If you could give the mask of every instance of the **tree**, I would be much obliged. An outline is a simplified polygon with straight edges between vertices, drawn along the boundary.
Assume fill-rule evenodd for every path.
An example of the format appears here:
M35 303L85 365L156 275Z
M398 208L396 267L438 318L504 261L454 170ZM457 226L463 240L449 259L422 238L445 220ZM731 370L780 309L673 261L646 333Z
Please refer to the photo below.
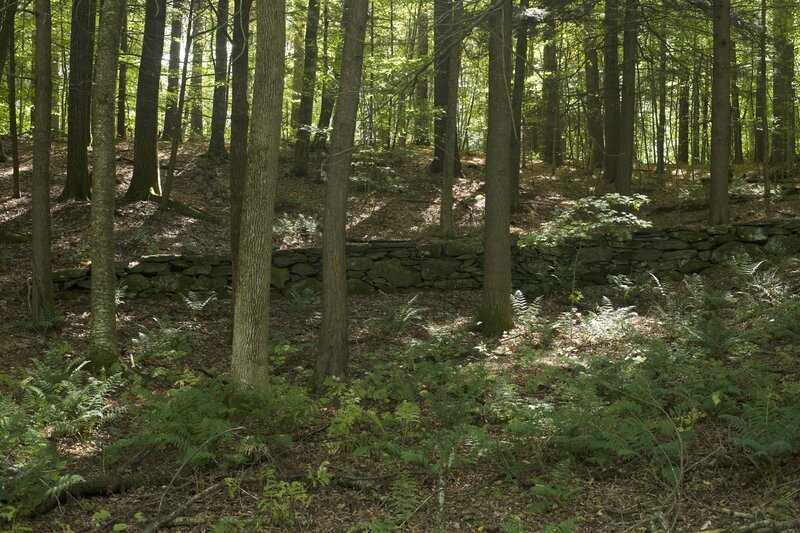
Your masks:
M586 108L587 130L591 145L587 168L593 170L602 168L603 163L604 145L602 114L602 99L600 89L599 61L595 39L595 31L594 26L591 22L586 24L586 36L584 43L586 90Z
M414 128L414 142L418 145L428 145L430 141L429 137L430 129L430 116L428 102L428 81L427 72L423 72L419 76L416 81L414 93L415 97L414 102L415 113ZM428 56L429 27L428 14L420 8L420 12L417 18L416 37L416 53L417 57L424 58Z
M158 152L158 99L166 17L166 0L145 0L145 20L142 53L139 72L136 103L133 176L125 197L129 200L146 200L152 195L160 195L161 191Z
M604 118L605 155L603 164L605 181L611 183L616 180L620 150L619 134L621 121L619 75L618 66L619 41L618 36L619 25L617 0L605 0L604 23L604 47L603 96Z
M33 170L31 184L33 226L32 231L32 283L29 302L32 318L35 323L46 323L55 317L51 264L51 234L49 204L50 184L50 158L52 83L51 38L52 18L50 0L35 0L35 64L34 71L35 99L33 143Z
M620 155L617 172L616 183L616 192L623 195L630 195L633 166L635 155L635 141L634 137L636 116L636 72L638 20L638 0L627 0L625 7L625 17L623 47L624 58L621 115Z
M773 18L773 37L775 53L773 72L773 110L774 124L773 137L771 145L772 151L771 161L781 175L787 174L793 165L795 150L795 93L794 89L795 69L795 58L793 37L795 33L794 14L797 7L797 2L790 0L785 0L775 7Z
M209 158L224 158L228 156L225 147L225 133L227 117L227 82L228 60L227 51L228 39L227 35L229 0L219 0L217 10L216 44L214 61L215 83L213 95L211 123L211 134L208 151Z
M457 132L458 86L458 79L460 71L460 53L461 45L460 26L461 22L462 0L453 0L450 4L452 11L449 18L451 23L450 37L452 43L447 52L448 62L447 71L448 77L446 86L448 91L445 112L445 132L443 143L442 196L440 214L440 233L443 238L451 238L455 235L453 207L453 190L458 164L458 157L456 149L458 145Z
M103 0L98 38L95 77L93 122L94 140L94 169L92 177L91 236L91 326L89 346L89 357L95 369L108 368L117 360L118 352L116 324L116 280L114 262L114 215L116 172L115 127L115 97L117 66L119 60L120 34L125 6L124 0Z
M315 89L318 48L317 42L320 12L319 0L309 0L307 12L307 19L305 31L305 49L304 53L302 86L295 140L293 163L293 173L298 176L304 177L308 175L309 160L309 151Z
M316 368L316 378L318 386L323 384L326 378L332 376L345 377L348 363L347 328L347 287L345 253L345 237L348 182L350 175L360 88L369 0L346 0L343 24L344 32L344 42L341 74L336 112L334 116L326 186L322 265L323 269L322 319L319 341L319 350Z
M442 171L444 158L444 138L446 134L446 114L448 90L448 80L449 56L447 52L451 38L451 32L452 0L434 0L434 114L434 155L431 164L431 171L437 173Z
M239 235L241 228L241 217L242 197L247 177L247 162L248 158L247 141L247 133L249 122L249 108L248 97L250 13L252 0L234 0L234 6L232 36L232 93L230 150L231 156L229 171L230 175L229 179L231 195L231 236L232 266L235 273L238 262Z
M257 43L252 115L249 144L248 176L244 190L239 257L239 264L236 272L231 373L233 380L244 385L265 386L269 384L268 354L270 283L275 188L279 169L279 151L284 72L285 26L285 5L283 0L257 0L256 5Z
M203 4L203 0L188 0L193 2L194 20L193 26L198 37L193 40L192 55L192 64L190 97L192 101L190 113L190 138L193 140L200 140L203 136L202 86L203 64L203 55L204 53L203 44L199 36L204 30L203 18L201 10Z
M517 37L514 58L514 72L512 97L513 131L511 142L510 170L511 174L511 211L515 212L520 210L520 178L521 156L522 112L522 105L525 83L528 47L528 22L523 18L524 12L528 6L528 0L520 0L520 16L517 23L516 30Z
M68 135L66 180L60 199L87 200L91 197L88 156L88 148L90 137L92 82L92 72L96 7L95 0L73 0L72 7L70 50L70 67L68 101Z
M127 139L126 113L127 95L127 62L123 60L119 62L119 79L117 103L117 137L120 139ZM128 23L127 8L123 2L123 10L120 34L120 54L128 54Z
M9 38L9 61L7 81L8 85L9 130L11 139L12 159L13 187L13 198L20 198L20 174L19 161L18 138L17 116L16 109L17 104L16 85L16 55L14 33L14 17L12 17ZM17 4L13 1L11 8L16 11Z
M484 275L481 307L478 318L482 332L490 336L499 336L513 326L511 299L510 188L509 151L512 129L512 118L508 98L510 93L511 65L511 0L495 0L491 6L492 12L489 17L488 130L488 144L486 152L486 207L484 237Z
M328 46L329 38L329 1L325 0L323 14L323 76L319 117L316 133L311 148L313 152L320 153L324 151L327 140L327 133L333 113L338 87L338 82L340 74L340 68L341 44L335 51L332 72L329 72Z
M710 224L716 225L729 223L728 202L728 182L730 147L730 128L731 124L730 99L730 0L714 0L712 4L713 14L713 65L712 88L712 118L710 205Z
M177 106L178 102L181 36L183 29L183 4L182 0L173 0L170 41L167 92L167 106L165 110L163 131L162 136L162 140L172 140L175 135L179 134L178 127L178 115Z

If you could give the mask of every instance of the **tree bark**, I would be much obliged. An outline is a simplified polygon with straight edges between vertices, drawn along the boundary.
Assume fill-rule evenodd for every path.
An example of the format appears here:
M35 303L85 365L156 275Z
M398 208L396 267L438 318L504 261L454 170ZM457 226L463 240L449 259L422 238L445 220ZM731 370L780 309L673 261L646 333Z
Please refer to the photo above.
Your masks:
M72 4L70 48L70 69L68 91L68 118L67 167L65 184L59 200L88 200L91 195L91 185L89 173L88 148L90 137L92 90L92 70L94 47L94 38L96 14L96 5L94 0L75 0Z
M542 68L543 72L542 90L543 112L542 160L546 163L557 167L563 163L563 149L560 98L559 89L560 84L559 77L556 41L557 37L555 22L551 17L546 24L545 30Z
M684 82L679 90L678 117L678 150L676 160L678 164L688 165L689 157L689 136L690 114L689 88L687 83Z
M214 67L215 77L215 85L213 95L211 123L211 135L209 143L208 154L210 158L224 158L228 156L225 146L225 135L227 116L227 82L228 62L227 47L228 41L227 32L228 22L229 0L219 0L217 10L216 42Z
M113 228L114 221L116 174L115 127L115 96L117 67L119 60L120 34L125 6L124 0L104 0L98 37L95 73L93 129L94 133L94 167L92 179L91 232L91 323L89 349L89 358L94 369L110 368L116 361L119 354L117 342L116 319L116 278L114 264L115 241Z
M170 41L169 62L169 67L167 86L167 103L165 111L162 140L172 140L175 135L179 134L178 127L178 116L177 106L180 78L180 54L183 25L183 4L182 0L173 0Z
M604 64L603 81L604 87L603 94L605 139L604 178L609 184L616 180L620 152L619 133L621 116L620 105L620 93L618 59L619 37L618 0L605 0L604 35Z
M457 168L457 145L458 80L460 72L460 57L461 49L460 34L461 14L463 6L463 0L454 0L450 3L453 11L450 16L452 45L448 48L448 75L447 86L448 90L445 120L445 134L444 141L442 181L442 193L440 213L440 233L443 238L452 238L455 234L455 224L453 210L453 189L455 181Z
M16 59L14 22L15 18L12 16L11 28L9 36L9 60L7 81L8 88L9 127L12 157L13 187L13 198L20 198L20 183L17 116L16 73ZM17 4L13 1L12 8L16 13Z
M127 122L126 118L127 100L127 63L124 57L119 63L119 80L117 102L117 117L116 134L119 139L127 139ZM123 10L121 27L120 32L120 54L127 55L128 51L128 12L125 3L123 2Z
M292 170L295 175L305 178L308 174L309 162L309 151L315 89L318 48L317 40L319 27L320 7L319 0L309 0L307 12L307 18L305 32L305 45L303 67L303 81L296 132Z
M773 70L773 105L774 129L772 143L772 164L776 171L783 175L787 174L793 164L794 154L794 117L795 113L794 100L794 91L795 57L793 39L795 29L794 18L794 12L797 7L796 2L787 1L780 6L776 6L773 18L775 56Z
M316 368L317 385L322 386L329 376L345 377L348 364L347 325L347 286L345 252L345 238L348 182L350 176L364 52L364 46L369 0L346 0L343 25L344 31L344 42L341 77L331 140L331 154L329 158L326 189L322 263L323 271L322 318L319 342L319 350Z
M509 150L513 123L508 98L510 91L511 69L511 0L495 0L491 6L492 12L489 18L488 133L488 143L486 157L486 206L484 240L484 275L481 308L478 317L481 329L486 336L499 336L513 326L511 299L510 197Z
M427 146L430 142L430 111L428 91L428 71L426 70L417 77L414 93L414 143L420 146ZM420 58L427 58L429 51L428 43L429 39L429 25L428 16L426 12L421 9L417 19L416 50L416 56Z
M660 182L664 183L666 165L665 156L665 147L667 123L667 74L666 70L668 53L666 40L662 40L659 49L658 99L658 110L656 158L656 171Z
M325 150L328 136L328 130L333 113L340 73L341 43L334 52L332 73L329 69L328 45L329 25L329 0L324 0L323 31L323 69L324 75L322 85L322 93L319 118L316 133L310 150L318 154Z
M160 195L161 191L158 151L158 97L160 86L161 60L163 53L166 16L166 0L146 0L145 19L142 54L140 65L137 89L135 125L134 156L134 167L132 179L125 196L128 201L145 200L152 195Z
M636 76L638 20L639 0L626 0L623 45L624 60L623 65L623 85L622 89L620 157L616 182L616 193L630 196L633 166L635 158L636 87Z
M250 13L252 0L234 0L233 26L232 67L231 137L230 144L231 157L229 170L230 174L231 208L231 247L232 267L234 272L233 279L238 265L239 237L241 229L241 214L243 193L247 179L247 162L248 158L247 141L247 132L249 124L248 80L249 76L249 55Z
M590 148L588 166L589 170L601 169L603 164L604 150L604 143L602 113L602 100L600 88L599 62L595 39L594 23L590 22L586 24L586 36L584 40L585 71L586 83L586 108L587 130L589 136Z
M512 101L513 129L511 141L510 169L511 175L510 207L512 212L517 212L521 209L520 197L521 138L522 130L522 104L524 92L527 66L528 40L528 25L523 21L519 21L516 30L517 37L514 58L514 72L512 94ZM520 0L520 13L528 8L528 0Z
M275 190L279 168L279 157L284 71L285 29L285 0L260 0L255 3L257 26L257 44L252 115L249 145L248 178L245 187L242 213L239 267L236 271L231 374L233 380L245 386L269 386L268 352L270 284Z
M201 9L203 4L203 0L188 0L194 2L193 10L195 14L193 25L198 38L194 39L192 50L192 70L190 88L190 96L192 103L190 113L190 138L195 141L203 139L203 113L202 109L203 89L202 79L203 71L203 53L204 55L203 43L199 36L204 31L203 16Z
M447 86L448 80L449 57L447 51L450 41L451 33L452 0L434 0L434 96L434 154L430 169L434 174L443 171L444 151L444 138L446 134L446 114L448 90Z
M35 0L35 76L34 80L35 100L33 143L33 166L31 190L32 220L32 279L31 296L29 302L33 323L42 323L52 320L55 316L51 264L51 234L49 206L50 202L50 158L52 83L51 37L52 19L50 0Z
M730 142L730 7L729 0L714 0L712 4L713 14L713 57L712 102L711 178L710 187L710 224L714 225L729 224L728 202L728 185Z
M744 164L742 122L740 101L739 80L738 74L739 70L735 45L735 41L731 41L731 102L732 124L732 133L733 139L732 143L733 153L733 164Z
M692 164L699 164L701 161L701 137L700 133L701 95L701 74L702 58L698 60L693 72L692 91L692 109L691 126L692 130L691 151Z

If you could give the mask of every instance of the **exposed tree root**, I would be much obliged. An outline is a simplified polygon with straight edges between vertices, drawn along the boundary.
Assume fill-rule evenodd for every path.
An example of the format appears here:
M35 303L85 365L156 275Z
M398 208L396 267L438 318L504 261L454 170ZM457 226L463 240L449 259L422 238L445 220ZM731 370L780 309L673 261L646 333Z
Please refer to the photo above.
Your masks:
M176 200L170 199L168 202L168 208L184 216L210 222L218 225L221 221L216 217L200 209L192 207ZM163 197L155 195L151 195L149 199L159 204L161 203Z

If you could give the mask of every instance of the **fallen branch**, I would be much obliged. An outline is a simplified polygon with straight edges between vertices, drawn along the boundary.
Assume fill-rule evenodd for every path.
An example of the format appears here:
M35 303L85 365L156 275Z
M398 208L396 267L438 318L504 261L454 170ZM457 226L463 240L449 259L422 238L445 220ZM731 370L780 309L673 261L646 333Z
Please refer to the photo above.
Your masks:
M765 519L740 526L719 529L698 531L694 533L778 533L798 528L800 528L800 519L781 521L769 519Z
M170 209L181 215L217 224L221 222L218 218L202 210L183 203L176 200L170 199L168 202L168 209ZM151 195L150 199L160 205L163 196L156 195Z
M16 244L29 242L30 238L26 236L18 235L8 234L0 232L0 244Z
M155 519L151 525L145 530L145 533L155 533L178 517L192 505L199 500L222 487L227 483L223 480L215 483L198 493L188 499L171 512Z

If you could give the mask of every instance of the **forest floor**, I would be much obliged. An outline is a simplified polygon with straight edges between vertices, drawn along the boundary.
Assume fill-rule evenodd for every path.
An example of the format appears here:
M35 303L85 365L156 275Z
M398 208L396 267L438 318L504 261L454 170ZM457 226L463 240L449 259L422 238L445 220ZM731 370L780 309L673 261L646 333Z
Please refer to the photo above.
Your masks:
M142 412L196 389L215 395L207 376L225 376L230 360L231 302L217 299L200 305L132 299L120 303L118 324L125 368L122 384L103 401L125 410L90 428L50 440L66 463L59 469L90 479L144 472L151 482L126 492L72 500L43 515L8 522L37 531L140 531L206 488L216 488L162 529L177 531L515 531L699 531L764 520L779 522L798 518L800 506L800 456L795 448L754 454L713 411L720 401L744 401L732 391L764 364L775 398L765 405L783 414L786 398L800 391L800 308L791 299L800 286L800 266L791 262L771 269L769 305L757 301L766 278L718 269L692 284L587 288L578 302L565 290L517 306L520 326L498 343L486 341L469 328L480 302L479 291L351 296L349 316L352 384L320 397L311 387L319 317L315 302L278 299L271 306L271 327L278 351L272 366L287 396L270 431L292 438L274 439L245 415L233 415L235 424L218 426L223 416L213 411L195 421L210 428L189 450L215 451L204 462L153 442L106 453L122 437L132 439L156 428ZM226 254L229 241L227 165L204 159L201 146L182 147L173 198L217 216L219 224L161 211L152 202L118 203L116 221L117 259L126 262L151 253ZM437 240L439 180L427 171L429 152L411 149L359 154L349 195L349 240ZM56 303L65 321L58 330L41 331L25 326L30 247L24 242L0 246L0 393L20 401L32 362L48 353L63 363L77 360L87 345L89 326L88 295ZM724 345L729 357L714 367L679 366L673 359L646 371L671 383L620 419L552 418L545 411L596 400L604 385L587 381L587 397L571 388L571 382L615 369L630 378L632 357L659 360L643 338L714 354L716 340L696 341L680 325L696 319L708 294L727 295L720 312L731 338L742 329L759 333ZM531 232L580 197L605 190L597 177L566 167L554 173L538 162L523 170L521 212L512 218L515 233ZM641 173L633 190L653 196L641 215L657 226L704 225L707 214L702 206L703 182L699 171L681 171L662 185L651 173ZM324 184L283 175L278 182L276 241L283 248L319 245ZM54 268L86 265L90 254L88 202L56 202L64 181L66 145L56 144L53 150L52 219ZM784 184L785 195L765 206L751 168L742 168L734 185L733 222L797 217L800 201L792 184ZM456 186L456 218L460 235L479 234L483 216L482 159L467 156ZM9 162L0 171L0 234L26 236L30 227L30 149L22 145L22 199L12 200ZM703 398L690 405L660 404L696 372L731 380L690 389ZM633 424L639 432L629 455L618 449L614 460L598 449L624 445L601 436ZM118 159L118 199L123 195L132 171L132 145L121 144ZM584 428L598 439L597 449L550 427L547 423ZM765 325L779 317L789 333L780 337ZM631 396L636 377L613 386ZM519 409L539 413L538 422L524 421ZM798 424L789 410L774 423ZM458 403L466 407L454 415L445 406ZM749 362L737 375L741 353ZM748 418L731 406L730 417ZM742 319L736 307L753 311Z

